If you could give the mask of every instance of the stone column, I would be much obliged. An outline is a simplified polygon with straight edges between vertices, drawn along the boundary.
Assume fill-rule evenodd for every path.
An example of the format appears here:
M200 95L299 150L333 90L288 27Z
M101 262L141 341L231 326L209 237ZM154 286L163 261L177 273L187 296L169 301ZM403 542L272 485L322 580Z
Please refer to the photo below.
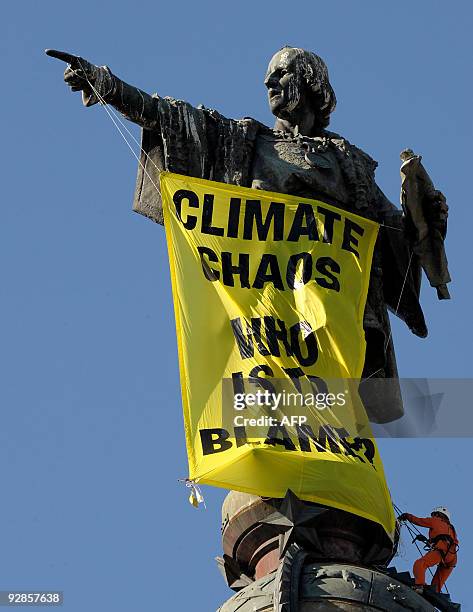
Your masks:
M290 490L284 499L266 499L238 492L230 492L222 505L222 539L224 556L217 561L229 587L238 592L220 607L219 612L309 612L313 610L358 612L371 610L433 612L437 609L458 611L459 607L442 596L432 594L436 606L412 589L413 581L408 572L399 573L386 568L395 552L395 547L380 526L359 517L334 509L328 509L298 499Z

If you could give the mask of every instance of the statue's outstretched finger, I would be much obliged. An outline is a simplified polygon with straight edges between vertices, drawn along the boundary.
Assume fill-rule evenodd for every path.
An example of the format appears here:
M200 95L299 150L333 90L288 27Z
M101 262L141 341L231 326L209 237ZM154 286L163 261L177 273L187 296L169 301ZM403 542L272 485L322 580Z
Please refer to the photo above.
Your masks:
M75 55L62 51L51 49L46 49L45 52L48 56L58 59L67 63L71 65L79 65L81 58Z

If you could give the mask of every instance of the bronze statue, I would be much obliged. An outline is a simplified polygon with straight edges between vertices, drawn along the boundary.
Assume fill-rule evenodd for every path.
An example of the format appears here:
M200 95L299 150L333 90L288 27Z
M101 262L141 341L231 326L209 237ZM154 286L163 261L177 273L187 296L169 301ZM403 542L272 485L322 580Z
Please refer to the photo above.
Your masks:
M448 273L443 249L447 211L445 200L434 188L419 163L401 168L408 180L403 182L402 211L389 202L375 182L376 161L338 134L326 130L337 101L324 62L316 54L297 48L284 47L272 57L265 78L270 107L277 120L273 129L253 119L232 120L204 107L195 108L183 101L148 94L119 80L107 67L96 67L80 57L54 50L46 53L68 63L64 79L73 91L82 91L84 105L90 106L98 102L112 105L126 117L142 127L142 146L133 209L159 223L163 223L158 174L163 170L227 183L321 200L371 219L382 224L373 259L364 323L367 346L361 393L370 418L377 422L391 421L403 415L402 404L388 313L388 308L405 321L413 333L424 338L428 332L419 301L421 266L441 298L447 297ZM406 608L429 611L434 608L405 584L405 575L384 569L394 554L396 545L378 524L334 508L325 508L297 499L289 490L284 499L267 499L233 491L228 494L222 509L222 531L224 555L218 562L229 586L239 592L219 609L226 612L253 610L295 611L347 607L384 610ZM441 600L434 603L441 610L459 609L454 604Z
M82 91L84 105L90 106L98 102L111 104L127 118L142 127L142 149L134 201L135 210L162 224L162 209L158 187L159 171L163 169L182 174L244 186L318 199L374 220L382 225L373 260L370 287L365 311L364 324L367 346L363 377L368 383L361 383L360 390L368 413L373 421L384 422L394 420L403 414L396 364L388 314L388 309L404 320L414 334L425 338L427 329L419 300L421 266L430 258L413 247L417 244L410 221L406 227L403 212L390 203L375 182L376 161L341 136L326 129L336 102L325 63L315 54L298 48L284 47L271 58L265 79L270 107L277 120L272 129L251 118L235 120L225 118L216 111L167 97L152 96L120 80L106 67L96 67L80 57L49 49L46 54L69 63L63 78L73 91ZM443 247L446 209L430 196L423 201L424 215L430 234L435 233L436 249ZM382 385L385 379L395 380L394 384Z

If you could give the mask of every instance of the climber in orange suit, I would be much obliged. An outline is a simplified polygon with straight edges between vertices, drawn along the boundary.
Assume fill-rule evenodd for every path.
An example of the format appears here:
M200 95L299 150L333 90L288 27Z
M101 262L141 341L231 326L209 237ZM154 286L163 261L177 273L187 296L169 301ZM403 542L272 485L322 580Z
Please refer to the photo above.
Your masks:
M419 518L406 512L398 517L400 521L408 521L420 527L429 528L429 537L426 543L431 548L425 555L414 562L413 570L416 587L421 587L425 585L425 575L428 567L438 566L431 585L439 593L455 567L457 562L457 552L459 545L455 529L451 522L451 515L446 507L437 507L432 512L430 518Z

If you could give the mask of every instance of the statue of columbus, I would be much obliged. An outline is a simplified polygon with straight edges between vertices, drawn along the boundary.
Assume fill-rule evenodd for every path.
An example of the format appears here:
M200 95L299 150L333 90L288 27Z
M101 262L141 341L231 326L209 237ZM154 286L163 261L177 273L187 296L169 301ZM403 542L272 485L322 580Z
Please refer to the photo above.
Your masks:
M195 177L320 200L376 221L382 225L374 254L364 322L367 347L363 376L370 384L362 383L360 389L369 417L376 422L386 422L401 417L403 411L393 344L388 315L389 309L403 320L416 336L426 337L427 329L419 300L421 265L410 231L406 231L404 213L389 201L375 182L376 163L370 156L338 134L327 130L336 99L325 64L319 56L300 48L284 47L272 57L264 79L271 111L277 118L273 129L251 118L236 120L225 118L216 111L200 106L196 108L184 101L148 94L120 80L106 66L98 67L79 57L60 51L48 50L47 54L69 63L63 78L73 91L81 91L86 107L99 102L112 105L128 119L142 127L142 148L134 200L134 210L162 224L163 218L159 189L159 171L164 170ZM429 208L424 217L437 228L436 233L444 237L446 232L446 200L434 190L431 198L423 204ZM395 384L382 385L386 378Z

